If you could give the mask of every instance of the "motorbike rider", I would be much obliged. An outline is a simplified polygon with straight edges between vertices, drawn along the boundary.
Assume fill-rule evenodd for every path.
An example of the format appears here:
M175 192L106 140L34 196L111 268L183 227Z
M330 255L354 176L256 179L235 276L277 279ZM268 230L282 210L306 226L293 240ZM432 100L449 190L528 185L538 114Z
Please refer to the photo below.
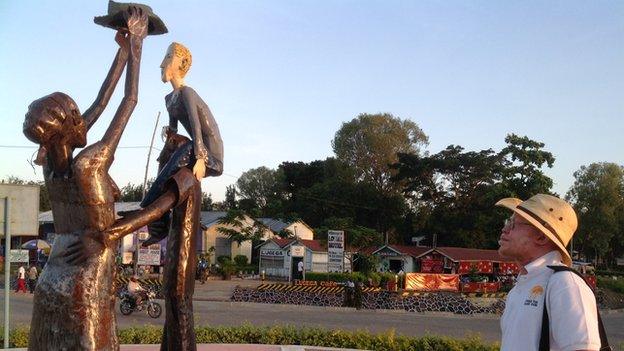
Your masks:
M129 293L135 300L135 302L137 309L140 309L141 303L143 300L146 294L146 290L141 286L138 280L138 277L135 275L130 278L127 285L127 289Z

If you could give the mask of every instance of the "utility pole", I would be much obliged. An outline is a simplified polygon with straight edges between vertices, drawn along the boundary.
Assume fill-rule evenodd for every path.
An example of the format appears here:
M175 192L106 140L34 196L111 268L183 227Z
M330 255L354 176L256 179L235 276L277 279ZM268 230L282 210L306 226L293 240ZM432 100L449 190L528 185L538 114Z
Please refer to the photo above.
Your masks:
M158 125L161 112L159 110L157 117L152 136L148 153L145 170L143 186L143 192L142 196L144 199L146 192L146 187L148 170L150 161L151 153L153 146L155 135Z
M156 132L158 125L161 112L159 110L151 139L150 146L148 152L144 176L143 189L142 194L142 198L145 198L146 193L147 177L150 160L152 150ZM134 243L136 256L134 260L134 275L138 275L138 269L139 247L139 243L138 236L135 231L134 238Z

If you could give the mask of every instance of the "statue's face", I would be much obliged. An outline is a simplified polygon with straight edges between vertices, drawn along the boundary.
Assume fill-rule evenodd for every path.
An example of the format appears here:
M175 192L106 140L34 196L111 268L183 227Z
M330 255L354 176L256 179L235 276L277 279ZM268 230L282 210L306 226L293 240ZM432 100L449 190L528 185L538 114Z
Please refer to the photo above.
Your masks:
M164 83L171 81L175 77L179 77L179 70L181 59L174 54L174 50L173 45L170 45L164 58L160 66L161 70L161 78Z

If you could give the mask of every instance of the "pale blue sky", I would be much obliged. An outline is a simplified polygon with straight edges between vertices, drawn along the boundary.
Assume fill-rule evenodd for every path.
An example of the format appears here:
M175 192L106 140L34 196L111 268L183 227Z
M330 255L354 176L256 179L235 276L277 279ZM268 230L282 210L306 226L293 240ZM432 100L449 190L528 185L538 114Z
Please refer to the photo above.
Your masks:
M225 175L203 180L203 189L222 200L226 186L235 182L241 172L263 165L273 168L283 161L312 161L333 155L330 142L341 124L362 113L388 112L417 122L430 138L429 152L435 153L452 143L473 150L503 147L505 134L512 132L544 142L557 159L554 168L546 171L554 179L556 192L565 193L573 183L572 173L582 165L602 161L624 163L624 1L274 1L146 1L167 24L170 33L145 39L138 104L120 146L148 146L157 112L162 111L160 126L167 121L163 98L171 89L160 81L158 66L170 41L178 41L188 46L193 54L193 66L186 80L208 103L219 124L225 147ZM59 90L73 97L83 112L93 101L115 53L114 31L94 24L93 16L104 15L107 1L28 1L6 0L0 2L0 74L3 89L0 95L0 145L33 146L20 132L24 114L30 101ZM142 182L147 149L119 149L111 173L119 185ZM39 168L35 174L27 161L36 148L1 148L0 179L12 174L29 179L42 179ZM89 134L89 143L101 137L124 91L119 87L107 110ZM155 177L157 152L153 153L149 175ZM163 146L159 138L155 147Z

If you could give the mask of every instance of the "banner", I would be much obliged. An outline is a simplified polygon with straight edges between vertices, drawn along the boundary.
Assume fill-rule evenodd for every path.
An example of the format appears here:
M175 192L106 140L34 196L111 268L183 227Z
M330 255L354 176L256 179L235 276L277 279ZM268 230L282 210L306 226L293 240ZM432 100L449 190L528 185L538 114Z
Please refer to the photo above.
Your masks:
M146 248L140 246L138 253L138 265L160 265L161 254L160 245L158 244L153 244Z
M443 273L444 271L444 265L443 260L427 259L422 259L421 262L421 272L424 273Z
M499 266L499 274L504 275L516 275L520 272L520 268L519 267L516 263L512 262L501 262Z
M415 273L406 273L405 290L432 291L459 291L459 275L455 274L437 274Z
M340 273L344 271L344 231L337 231L329 230L328 233L328 272L340 272Z

